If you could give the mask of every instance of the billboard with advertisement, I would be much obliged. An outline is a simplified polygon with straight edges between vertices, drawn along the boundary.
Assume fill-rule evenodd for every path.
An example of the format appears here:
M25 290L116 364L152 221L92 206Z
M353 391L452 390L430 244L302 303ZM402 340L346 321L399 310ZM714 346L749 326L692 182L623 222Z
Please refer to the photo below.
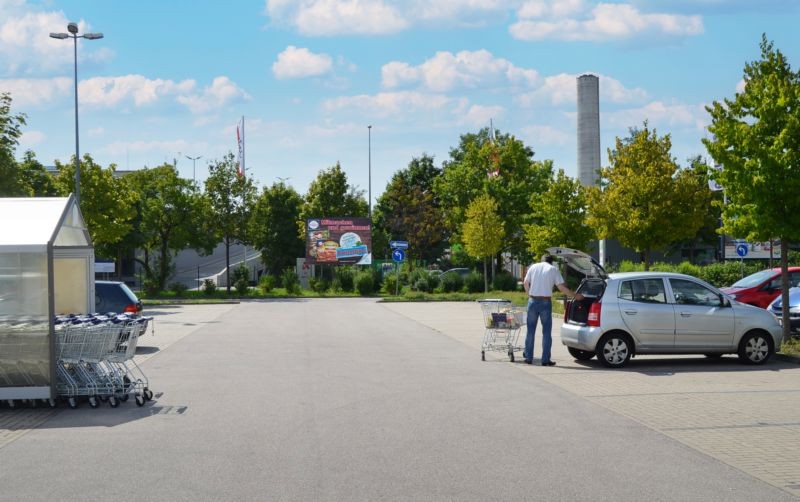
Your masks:
M338 265L353 264L366 265L371 264L371 223L369 218L353 217L331 217L329 218L311 218L306 221L306 262L310 264L325 264Z
M752 242L742 239L735 239L726 236L725 243L725 258L729 260L734 259L775 259L780 258L780 240L776 240L761 242ZM744 247L744 256L741 255L739 251L740 246Z

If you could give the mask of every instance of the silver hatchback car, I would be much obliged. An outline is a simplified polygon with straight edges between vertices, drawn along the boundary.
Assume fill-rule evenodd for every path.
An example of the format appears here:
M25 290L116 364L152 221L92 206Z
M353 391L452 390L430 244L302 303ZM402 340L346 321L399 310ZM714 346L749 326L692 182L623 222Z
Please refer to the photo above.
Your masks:
M750 364L763 364L780 348L782 337L781 326L773 315L766 310L737 302L702 280L683 274L659 272L639 272L607 274L592 257L580 251L564 248L550 248L549 253L565 261L568 266L585 276L576 292L584 294L584 300L568 302L560 334L571 355L579 360L588 360L596 356L606 367L621 368L636 354L703 354L709 357L718 357L728 353L736 353L743 362Z

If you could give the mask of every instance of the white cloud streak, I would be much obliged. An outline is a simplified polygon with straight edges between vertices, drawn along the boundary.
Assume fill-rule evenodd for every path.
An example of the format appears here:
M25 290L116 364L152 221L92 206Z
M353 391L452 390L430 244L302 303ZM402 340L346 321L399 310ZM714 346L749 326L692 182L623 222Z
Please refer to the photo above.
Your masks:
M272 66L272 71L276 78L281 79L288 79L314 77L323 75L330 72L333 66L331 57L326 54L316 54L305 48L300 48L290 45L284 51L279 54L277 59Z
M669 126L670 128L681 127L690 128L702 132L710 123L710 118L703 105L689 105L681 103L666 103L662 101L653 101L641 107L622 110L601 114L601 118L612 127L627 128L639 125L646 120L654 126L659 127Z
M389 89L418 84L434 92L446 92L458 88L479 88L505 86L514 86L531 87L539 81L538 73L534 70L517 67L506 59L494 57L488 50L462 51L456 54L449 52L437 52L435 56L415 67L404 62L394 61L382 66L382 86Z
M640 37L672 37L679 38L697 35L703 33L703 24L701 16L641 12L633 5L622 3L600 3L590 8L581 0L530 0L517 10L518 21L509 27L509 31L515 39L530 41L550 39L568 41L594 41L625 40Z
M0 7L0 13L9 13L0 23L0 66L5 66L7 74L24 76L47 75L55 72L64 73L72 72L73 44L70 40L59 40L48 37L50 32L65 32L69 21L63 12L27 12L23 2L16 2L10 6ZM101 45L101 41L88 42L81 40L78 55L80 65L83 60L101 63L112 59L114 55L113 51ZM81 33L91 29L87 24L81 20L78 24Z

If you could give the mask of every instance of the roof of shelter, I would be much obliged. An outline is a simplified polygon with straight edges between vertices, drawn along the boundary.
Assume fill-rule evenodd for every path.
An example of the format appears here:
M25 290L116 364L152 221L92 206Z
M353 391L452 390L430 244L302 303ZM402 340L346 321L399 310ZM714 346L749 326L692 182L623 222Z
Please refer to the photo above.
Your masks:
M74 197L70 197L24 198L0 198L0 247L44 247L53 240L55 246L91 246L85 223L75 202Z

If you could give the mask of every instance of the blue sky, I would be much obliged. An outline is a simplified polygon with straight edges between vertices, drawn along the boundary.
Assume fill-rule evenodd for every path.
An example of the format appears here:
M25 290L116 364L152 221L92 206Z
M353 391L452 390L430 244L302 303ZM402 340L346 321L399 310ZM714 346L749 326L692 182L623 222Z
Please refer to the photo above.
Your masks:
M113 163L123 170L176 161L182 176L192 178L192 163L186 156L203 156L197 163L197 181L205 179L207 162L236 150L235 129L240 117L245 116L247 172L263 187L283 178L303 194L319 171L339 161L353 185L368 190L368 125L372 125L372 196L377 198L394 172L405 167L412 158L428 152L441 164L462 133L475 132L492 121L498 130L513 134L535 150L537 159L551 159L569 175L576 176L576 76L587 72L601 76L601 144L604 166L615 137L646 120L662 134L672 134L674 155L683 166L687 157L706 153L700 142L709 120L703 106L734 94L741 87L743 63L759 58L759 40L764 31L798 71L800 67L800 40L795 34L800 14L800 0L676 0L635 0L603 3L586 0L279 0L194 1L0 0L0 91L11 91L14 111L27 113L28 121L17 155L31 148L45 165L68 160L74 152L73 42L49 39L49 32L64 32L69 21L79 22L81 31L103 32L105 39L78 42L81 153L89 153L104 166Z

